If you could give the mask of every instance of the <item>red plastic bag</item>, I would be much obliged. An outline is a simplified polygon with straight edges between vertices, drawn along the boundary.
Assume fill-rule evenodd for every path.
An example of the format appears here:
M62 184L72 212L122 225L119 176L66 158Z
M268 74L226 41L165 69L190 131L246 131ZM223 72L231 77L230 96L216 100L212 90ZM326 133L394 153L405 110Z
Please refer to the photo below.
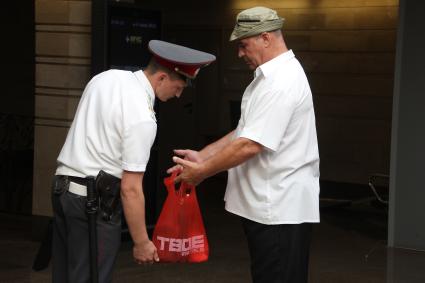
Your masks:
M156 247L161 262L202 262L208 260L209 252L209 247L205 230L196 195L195 187L181 182L179 189L175 189L174 180L177 174L175 173L164 179L168 194L153 233L152 240Z

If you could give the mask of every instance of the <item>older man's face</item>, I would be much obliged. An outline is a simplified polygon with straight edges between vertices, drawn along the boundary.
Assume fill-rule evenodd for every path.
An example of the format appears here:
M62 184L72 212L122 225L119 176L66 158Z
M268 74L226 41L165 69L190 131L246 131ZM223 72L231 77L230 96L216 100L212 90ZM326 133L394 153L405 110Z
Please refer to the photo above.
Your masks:
M248 66L250 70L254 70L263 63L264 42L261 35L247 38L239 40L238 45L238 57L243 59Z

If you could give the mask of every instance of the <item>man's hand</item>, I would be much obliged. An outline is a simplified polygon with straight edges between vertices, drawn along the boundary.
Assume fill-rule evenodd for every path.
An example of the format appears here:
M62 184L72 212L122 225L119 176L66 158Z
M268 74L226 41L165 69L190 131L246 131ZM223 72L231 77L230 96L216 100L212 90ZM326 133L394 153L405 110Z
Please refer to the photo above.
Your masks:
M133 256L136 263L140 264L144 263L148 263L159 262L159 259L156 248L152 241L148 240L146 242L139 244L135 244L133 248Z
M197 151L187 149L183 150L181 149L177 149L179 150L174 150L174 154L175 154L186 160L192 161L193 162L200 163L204 160L201 157L200 153ZM167 173L171 174L175 172L181 172L183 169L184 168L180 165L178 164L172 167L167 170Z
M196 186L197 185L203 181L207 176L205 174L203 170L203 163L198 163L187 160L185 160L174 155L173 160L177 165L175 166L181 166L182 170L180 174L176 177L175 181L176 183L183 182L187 183L187 184Z

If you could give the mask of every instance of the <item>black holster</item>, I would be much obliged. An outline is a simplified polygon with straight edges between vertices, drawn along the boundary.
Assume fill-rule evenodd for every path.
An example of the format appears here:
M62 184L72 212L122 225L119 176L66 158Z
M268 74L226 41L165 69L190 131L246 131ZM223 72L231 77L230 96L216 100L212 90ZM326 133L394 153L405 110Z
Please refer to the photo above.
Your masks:
M96 178L96 190L97 190L100 202L100 213L103 220L108 222L119 212L120 204L120 193L121 179L116 177L101 170L98 174Z

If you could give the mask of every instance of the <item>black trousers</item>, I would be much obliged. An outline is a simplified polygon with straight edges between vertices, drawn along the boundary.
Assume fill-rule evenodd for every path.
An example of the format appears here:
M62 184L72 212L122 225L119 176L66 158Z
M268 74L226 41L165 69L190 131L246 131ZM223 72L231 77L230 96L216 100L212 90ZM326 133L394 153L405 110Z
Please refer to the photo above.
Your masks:
M87 217L85 212L86 198L72 193L68 191L69 181L63 176L55 176L52 191L52 201L54 214L53 223L52 267L52 282L57 283L83 283L90 282L89 242ZM98 214L97 223L98 251L98 261L99 283L111 282L112 278L112 271L119 249L121 241L121 210L111 221L105 222Z
M312 223L272 225L265 225L245 219L242 219L243 227L247 238L251 260L251 275L254 283L308 283L308 276L309 249L311 239Z

